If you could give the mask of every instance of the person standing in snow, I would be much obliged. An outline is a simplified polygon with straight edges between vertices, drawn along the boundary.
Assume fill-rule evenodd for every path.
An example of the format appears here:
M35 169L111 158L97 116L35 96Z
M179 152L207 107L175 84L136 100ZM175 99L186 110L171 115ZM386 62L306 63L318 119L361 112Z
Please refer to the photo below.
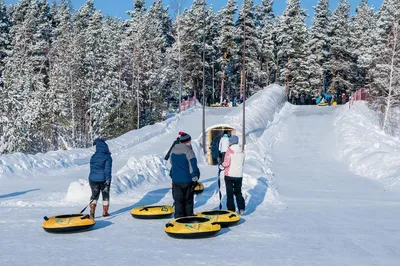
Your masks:
M164 158L164 160L168 161L169 160L172 149L175 145L180 143L180 137L183 133L184 135L184 132L180 132L179 131L178 136L171 146L169 150Z
M174 217L176 218L188 216L193 216L194 187L196 186L200 176L200 172L197 165L197 159L191 147L191 136L185 133L180 136L180 143L175 145L172 149L170 159L172 167L171 169L172 179L173 199L174 197L175 208Z
M226 153L222 165L225 168L224 173L224 178L226 186L227 204L227 209L231 211L237 211L234 202L234 196L235 196L238 209L239 209L239 214L244 214L245 208L245 201L242 194L241 187L242 189L243 171L244 159L244 155L240 146L238 145L239 139L236 135L229 137L229 148Z
M90 160L90 173L88 178L90 186L92 192L90 208L90 216L94 218L96 206L100 193L102 193L103 207L103 217L109 216L108 209L109 211L109 198L110 188L112 176L111 177L112 169L112 161L111 154L109 150L108 146L104 140L100 139L95 139L96 152L92 156Z
M221 163L224 159L225 154L227 150L229 147L229 137L227 131L224 131L223 137L220 140L219 145L220 161Z

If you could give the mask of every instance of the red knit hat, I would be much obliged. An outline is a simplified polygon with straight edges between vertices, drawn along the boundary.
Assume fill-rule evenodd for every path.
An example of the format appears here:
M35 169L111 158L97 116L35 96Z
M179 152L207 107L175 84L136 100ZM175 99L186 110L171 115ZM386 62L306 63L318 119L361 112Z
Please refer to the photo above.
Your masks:
M186 133L181 131L177 134L180 136Z

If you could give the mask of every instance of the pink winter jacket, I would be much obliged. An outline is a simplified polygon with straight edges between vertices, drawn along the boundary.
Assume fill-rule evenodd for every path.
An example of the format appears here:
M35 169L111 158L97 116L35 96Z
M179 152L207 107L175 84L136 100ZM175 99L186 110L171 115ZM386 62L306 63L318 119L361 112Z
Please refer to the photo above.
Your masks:
M225 176L241 178L243 175L244 155L240 146L236 144L230 146L225 155L224 160L222 164L223 167L225 167L225 171L224 172Z

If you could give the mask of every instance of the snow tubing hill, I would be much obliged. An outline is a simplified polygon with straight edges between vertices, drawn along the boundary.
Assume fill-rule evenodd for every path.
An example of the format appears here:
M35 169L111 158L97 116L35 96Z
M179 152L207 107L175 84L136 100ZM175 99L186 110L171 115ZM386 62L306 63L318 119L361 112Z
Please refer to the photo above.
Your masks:
M186 239L191 238L198 238L209 237L214 235L219 232L221 228L220 224L212 222L209 218L194 216L190 216L188 217L184 217L175 219L171 221L165 225L165 232L170 236L176 238L182 238Z
M172 206L168 205L163 205L161 206L144 206L136 207L131 210L131 213L132 217L140 219L155 219L170 218L174 212L174 210Z
M198 182L198 184L194 189L194 193L198 194L199 193L203 192L204 188L204 185L200 182ZM171 182L170 188L172 189L172 184Z
M66 215L62 215L49 217L45 216L44 219L45 220L42 225L43 229L47 232L52 233L72 233L85 231L89 229L95 225L95 219L86 214L70 214Z
M237 224L240 220L241 219L239 215L235 212L226 210L210 210L212 211L207 211L196 213L195 215L200 217L204 217L210 219L212 222L220 224L222 227L226 227L231 226Z

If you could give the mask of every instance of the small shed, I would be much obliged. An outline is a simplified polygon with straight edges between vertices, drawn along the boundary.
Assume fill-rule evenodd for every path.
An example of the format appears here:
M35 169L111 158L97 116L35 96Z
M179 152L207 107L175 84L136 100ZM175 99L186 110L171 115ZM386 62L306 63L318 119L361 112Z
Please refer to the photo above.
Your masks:
M236 130L233 126L226 124L216 124L206 129L206 144L207 156L207 160L210 165L214 165L218 164L217 157L218 159L218 154L219 142L225 131L229 136L234 135L236 135Z

